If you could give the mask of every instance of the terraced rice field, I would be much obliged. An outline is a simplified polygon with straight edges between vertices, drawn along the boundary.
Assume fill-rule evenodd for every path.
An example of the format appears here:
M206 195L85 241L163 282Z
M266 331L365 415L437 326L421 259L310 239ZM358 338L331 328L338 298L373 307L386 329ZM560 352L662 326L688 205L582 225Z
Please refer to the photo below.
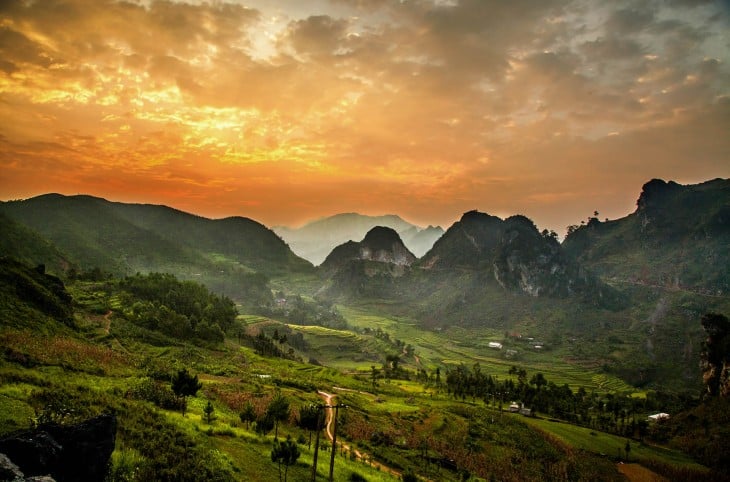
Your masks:
M338 307L350 325L357 327L379 328L390 334L391 338L398 338L414 346L422 367L434 370L436 366L464 364L470 366L478 362L482 370L504 379L509 377L508 371L512 365L525 368L529 374L540 372L549 380L559 385L567 384L574 391L582 386L587 390L633 393L635 389L618 378L583 366L566 362L559 354L526 352L529 346L524 343L518 343L513 347L520 352L520 357L513 359L504 358L504 350L488 349L488 342L502 340L504 334L493 330L481 330L477 335L467 330L452 330L448 333L430 332L418 329L412 320L379 316L349 307Z

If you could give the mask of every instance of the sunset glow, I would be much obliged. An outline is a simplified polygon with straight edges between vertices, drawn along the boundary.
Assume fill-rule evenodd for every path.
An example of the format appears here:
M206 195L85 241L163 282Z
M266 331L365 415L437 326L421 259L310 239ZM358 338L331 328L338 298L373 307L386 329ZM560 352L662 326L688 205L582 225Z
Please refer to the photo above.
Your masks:
M657 177L686 184L730 175L730 7L723 1L471 0L339 0L213 1L9 0L0 2L0 199L25 198L48 192L92 194L116 201L163 204L210 217L243 215L271 226L297 223L334 213L397 214L414 223L449 225L471 208L501 216L520 213L559 233L598 210L601 218L622 216L632 211L642 183Z

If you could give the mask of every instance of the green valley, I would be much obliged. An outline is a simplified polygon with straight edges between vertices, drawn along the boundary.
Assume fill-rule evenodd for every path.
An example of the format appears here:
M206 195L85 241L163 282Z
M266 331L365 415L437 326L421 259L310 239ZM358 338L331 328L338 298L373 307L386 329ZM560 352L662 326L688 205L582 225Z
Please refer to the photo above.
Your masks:
M0 264L0 439L53 423L67 427L102 414L114 414L117 427L106 480L328 480L331 460L334 481L445 480L634 480L632 472L673 480L727 480L722 449L728 441L728 352L730 300L727 288L727 182L718 180L698 186L646 184L636 212L625 219L576 225L563 243L522 215L503 219L474 211L467 212L419 259L406 248L396 231L383 226L334 249L319 268L296 256L272 230L245 218L209 220L159 206L121 204L90 197L52 195L0 204L2 258ZM693 217L681 213L684 203L707 214ZM650 422L649 415L664 412L670 417ZM667 266L672 258L680 259L670 271Z

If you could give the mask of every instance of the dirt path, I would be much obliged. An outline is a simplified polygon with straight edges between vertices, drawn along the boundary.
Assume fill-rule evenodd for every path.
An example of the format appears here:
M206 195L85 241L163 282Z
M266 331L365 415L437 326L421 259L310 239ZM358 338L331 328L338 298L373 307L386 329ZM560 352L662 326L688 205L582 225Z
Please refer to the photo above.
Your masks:
M331 428L333 417L333 412L331 408L326 408L326 425L325 430L328 438L331 442L333 440L333 436ZM335 396L322 391L318 391L318 394L325 400L325 405L332 406L333 404L333 400Z
M374 460L373 458L343 442L339 441L342 450L354 453L357 459L358 460L367 463L373 467L399 478L402 476L401 472ZM334 416L334 412L332 408L326 408L326 434L331 443L333 439L332 426ZM330 394L319 390L318 393L323 399L326 405L331 406L335 404L335 399L336 395ZM350 390L337 387L333 387L336 389L341 390ZM337 448L333 447L331 448L334 450Z
M103 328L106 335L110 333L111 320L111 316L113 312L110 310L104 315L103 320Z

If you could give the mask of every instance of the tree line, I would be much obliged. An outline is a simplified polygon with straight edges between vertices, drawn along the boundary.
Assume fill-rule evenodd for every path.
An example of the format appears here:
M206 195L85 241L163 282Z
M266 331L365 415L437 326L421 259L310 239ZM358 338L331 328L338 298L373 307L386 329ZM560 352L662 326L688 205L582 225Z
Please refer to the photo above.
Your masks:
M138 274L119 280L118 285L123 292L120 296L123 300L126 307L122 315L134 323L149 329L159 331L169 336L181 339L196 338L216 342L222 342L225 336L225 332L233 326L237 313L234 302L227 297L214 294L203 285L190 281L179 281L172 274L152 273L146 275Z

